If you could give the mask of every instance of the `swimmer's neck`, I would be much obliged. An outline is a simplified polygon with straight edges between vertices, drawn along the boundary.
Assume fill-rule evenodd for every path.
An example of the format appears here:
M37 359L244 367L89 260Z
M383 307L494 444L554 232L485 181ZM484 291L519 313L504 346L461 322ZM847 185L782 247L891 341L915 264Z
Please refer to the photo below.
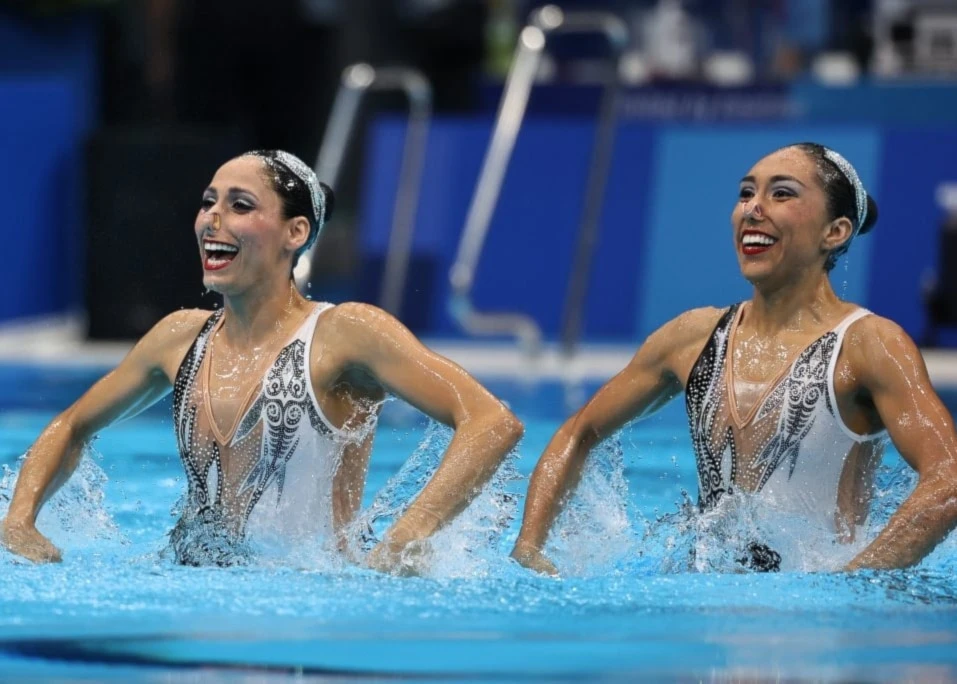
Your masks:
M289 325L301 320L310 303L298 291L293 281L289 280L287 285L282 287L265 287L253 289L240 295L224 296L224 315L221 333L230 346L242 346L255 347L263 345L275 337L277 333L290 334Z
M826 274L822 272L802 281L792 282L779 287L771 287L755 284L752 298L746 310L749 328L762 335L772 335L782 330L799 330L808 327L815 327L828 318L830 313L843 304L834 291Z

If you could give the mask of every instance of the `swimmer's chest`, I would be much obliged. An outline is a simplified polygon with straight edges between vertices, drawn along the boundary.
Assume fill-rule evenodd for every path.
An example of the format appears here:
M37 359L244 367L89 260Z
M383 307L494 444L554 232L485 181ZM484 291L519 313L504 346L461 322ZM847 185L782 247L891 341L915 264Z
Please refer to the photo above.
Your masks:
M772 337L760 334L747 325L746 317L747 305L738 310L729 330L725 359L725 384L732 417L740 428L750 424L772 398L778 400L785 384L795 391L801 388L813 388L812 396L830 391L831 374L835 369L834 362L840 362L840 337L836 331L850 312L844 311L833 320L808 330L782 330ZM833 385L840 406L853 412L853 377L845 368ZM845 361L837 370L848 365Z
M253 358L251 363L238 363L227 355L209 355L204 359L197 402L203 406L212 437L224 446L245 435L243 427L261 421L259 399L265 396L283 406L297 404L305 413L314 399L324 420L337 429L349 424L363 424L376 414L384 393L379 384L361 374L351 373L337 376L321 363L315 365L292 348L293 343L267 357L267 363ZM238 367L242 371L236 379L232 377ZM318 382L313 383L313 375L317 376Z
M784 398L784 391L813 388L812 396L824 401L831 382L840 417L847 426L859 434L869 433L880 429L880 424L861 397L861 391L850 361L843 354L844 349L835 347L837 336L831 329L817 335L794 335L779 345L737 344L729 350L725 376L727 399L736 428L742 429L752 424L757 416L768 415L762 409L771 404L779 405Z
M807 355L813 346L823 343L822 335L808 335L792 334L773 341L764 340L752 335L732 333L729 345L725 382L732 414L739 426L744 426L751 422L762 405L766 403L773 393L795 373L795 365L803 355Z
M212 344L200 369L199 400L203 405L212 435L222 446L232 442L241 423L247 418L259 420L259 416L249 415L258 397L263 393L268 372L275 371L277 350L271 350L258 356L240 354L224 349L218 354L213 352Z

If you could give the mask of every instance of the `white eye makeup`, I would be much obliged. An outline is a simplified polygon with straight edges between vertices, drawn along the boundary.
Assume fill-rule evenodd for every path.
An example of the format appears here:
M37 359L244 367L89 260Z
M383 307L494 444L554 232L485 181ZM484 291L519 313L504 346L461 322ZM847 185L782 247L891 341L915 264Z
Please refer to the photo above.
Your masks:
M770 193L772 197L778 198L783 197L793 197L798 195L800 191L800 184L793 182L779 182L772 185Z

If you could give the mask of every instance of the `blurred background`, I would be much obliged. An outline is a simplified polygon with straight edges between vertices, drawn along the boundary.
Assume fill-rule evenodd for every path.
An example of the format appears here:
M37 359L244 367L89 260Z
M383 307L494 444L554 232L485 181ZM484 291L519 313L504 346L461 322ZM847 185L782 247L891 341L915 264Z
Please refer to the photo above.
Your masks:
M0 273L0 325L61 325L95 340L132 340L175 308L216 305L204 291L191 225L203 190L219 163L248 149L284 148L302 157L336 188L337 208L301 281L314 299L383 301L421 336L448 338L468 336L470 310L517 312L548 340L631 343L692 305L725 305L749 295L737 269L728 223L739 179L757 159L781 145L810 139L837 148L854 163L881 211L875 232L859 240L832 275L837 292L899 322L924 346L957 346L957 0L567 0L557 8L512 0L0 0L0 235L9 258ZM459 251L467 224L481 249ZM507 78L511 98L498 119ZM449 283L458 254L460 280Z

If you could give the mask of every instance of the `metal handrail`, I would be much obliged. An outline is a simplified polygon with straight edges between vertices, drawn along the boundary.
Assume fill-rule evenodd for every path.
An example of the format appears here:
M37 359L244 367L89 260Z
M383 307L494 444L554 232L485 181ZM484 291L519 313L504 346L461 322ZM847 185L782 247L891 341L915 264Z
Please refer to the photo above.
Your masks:
M411 254L413 233L424 165L425 153L432 108L432 90L428 79L419 71L406 67L388 67L374 68L365 62L348 66L344 71L314 169L320 179L334 187L338 182L345 154L353 132L360 105L367 91L400 91L406 94L409 106L409 114L389 242L379 301L381 307L394 314L399 314ZM305 292L311 272L316 244L300 258L294 272L296 286Z
M508 166L527 107L530 94L549 35L557 33L601 33L607 37L616 57L624 50L629 38L628 27L619 16L606 12L564 12L553 4L533 11L526 27L521 31L512 65L507 78L490 143L469 209L456 257L450 272L451 294L450 313L463 329L474 335L512 334L530 354L537 354L541 347L542 332L536 321L525 313L481 312L475 309L471 297L477 267ZM617 72L605 87L593 161L600 165L590 170L579 242L590 251L595 239L613 137L612 131L617 111ZM570 286L568 301L585 299L579 292L583 286ZM584 272L586 283L590 257L581 266L576 258L576 272ZM567 318L574 323L579 314Z

